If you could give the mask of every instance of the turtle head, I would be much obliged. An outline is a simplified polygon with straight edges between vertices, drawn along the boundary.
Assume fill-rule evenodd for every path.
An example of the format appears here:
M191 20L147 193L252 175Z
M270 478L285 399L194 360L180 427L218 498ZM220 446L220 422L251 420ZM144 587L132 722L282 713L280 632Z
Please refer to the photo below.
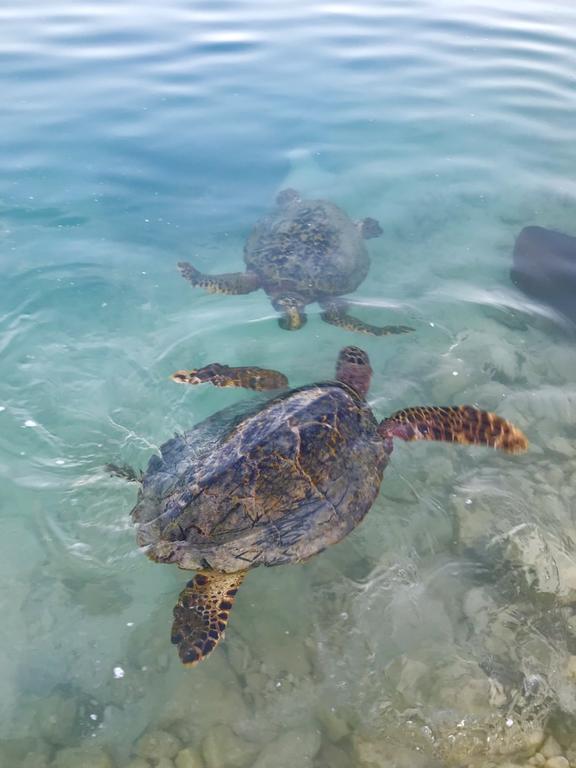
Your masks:
M276 202L278 206L283 207L289 206L289 205L300 202L301 198L299 194L295 189L291 188L286 188L279 192L276 198Z
M341 382L347 385L357 392L361 397L365 398L368 392L370 386L372 371L369 358L366 352L359 348L354 346L349 346L342 349L339 354L336 367L336 379Z
M275 309L283 315L278 321L281 328L288 330L299 330L307 321L307 317L305 311L305 303L302 298L294 294L284 294L273 299L272 303Z
M376 238L383 234L383 231L379 223L375 218L367 217L357 223L362 237L365 239L369 239Z

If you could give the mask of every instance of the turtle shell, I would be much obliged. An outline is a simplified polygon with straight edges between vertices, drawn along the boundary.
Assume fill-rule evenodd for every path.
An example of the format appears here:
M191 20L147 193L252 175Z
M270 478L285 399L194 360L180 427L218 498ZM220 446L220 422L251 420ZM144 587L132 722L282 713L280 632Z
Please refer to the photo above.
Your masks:
M275 211L258 222L252 231L245 245L244 257L248 270L258 275L266 292L271 296L294 292L309 302L354 291L366 277L369 267L369 257L360 230L342 209L327 201L297 199L286 205L278 206Z
M262 403L252 404L239 413L237 408L220 412L161 446L161 456L150 460L132 516L138 527L139 544L148 548L148 555L156 561L175 563L186 569L211 568L231 573L263 564L270 565L303 560L340 540L362 520L376 498L388 458L372 412L362 397L342 383L332 382L301 387Z

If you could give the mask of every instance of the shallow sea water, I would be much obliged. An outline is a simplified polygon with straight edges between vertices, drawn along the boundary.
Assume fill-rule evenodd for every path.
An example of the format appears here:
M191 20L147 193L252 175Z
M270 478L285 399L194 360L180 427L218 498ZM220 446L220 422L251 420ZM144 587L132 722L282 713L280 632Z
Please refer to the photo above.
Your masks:
M416 0L366 3L196 0L65 2L0 3L0 80L3 95L0 146L0 426L0 765L21 768L286 768L402 768L541 764L560 755L576 766L576 386L575 331L550 309L519 294L508 278L514 239L524 225L540 223L576 235L576 6L571 2ZM531 451L520 457L434 444L397 446L376 504L362 525L345 541L304 565L253 571L239 594L224 642L203 665L185 671L168 640L172 609L187 574L149 562L137 549L129 518L137 489L107 476L104 464L121 460L142 467L165 439L217 410L251 396L240 391L178 387L167 379L172 370L217 361L280 368L295 385L331 376L338 349L353 342L368 350L375 370L370 399L379 418L405 405L474 403L512 418L530 437ZM331 199L355 217L378 217L385 234L368 243L373 266L353 298L366 321L413 325L415 334L366 338L323 324L315 307L300 333L283 332L263 292L237 297L208 295L181 280L175 262L187 258L206 271L240 270L245 236L283 187Z

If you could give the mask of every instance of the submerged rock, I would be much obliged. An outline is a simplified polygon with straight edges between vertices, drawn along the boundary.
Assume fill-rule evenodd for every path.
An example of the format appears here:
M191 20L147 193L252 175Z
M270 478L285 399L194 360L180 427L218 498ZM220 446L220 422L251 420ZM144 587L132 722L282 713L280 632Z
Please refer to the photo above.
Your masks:
M53 762L50 768L113 768L113 762L105 751L97 748L81 747L79 748L68 748L61 750L57 753Z
M254 667L255 661L250 646L242 637L237 634L234 639L234 642L225 646L226 655L231 666L235 673L239 676L244 676Z
M352 757L344 750L328 742L323 744L316 758L317 764L320 768L356 768Z
M511 529L506 533L493 539L490 545L494 558L500 558L511 565L515 576L519 577L525 587L540 593L557 594L560 587L560 582L558 570L550 548L539 527L535 524L523 523Z
M166 757L164 757L155 763L155 768L174 768L174 764L173 761Z
M522 721L501 715L487 720L482 723L471 718L461 722L460 726L455 722L445 723L434 731L434 737L437 742L435 752L447 765L457 767L463 765L484 768L487 759L508 758L525 760L536 752L544 740L544 733L541 727L528 721Z
M20 763L30 755L50 755L53 749L50 745L37 738L15 738L13 739L2 739L0 742L0 768L12 768L14 765L20 767Z
M487 551L509 564L511 568L510 578L514 578L519 587L538 594L554 596L562 603L572 604L576 599L576 562L560 545L552 536L546 534L537 524L523 523L511 529L503 535L494 538Z
M178 738L166 731L160 730L152 730L142 736L138 741L136 745L135 751L138 756L149 759L158 761L164 758L171 758L175 756L181 748L181 744Z
M48 768L49 764L49 758L46 753L36 752L31 752L26 755L21 764L19 768ZM3 765L0 758L0 766Z
M362 768L381 768L389 766L396 768L426 768L430 765L428 756L415 750L392 743L386 737L374 735L355 734L353 741L354 754L358 765Z
M546 768L570 768L570 764L567 758L563 756L559 755L560 756L555 756L548 759L545 764Z
M207 768L243 768L252 762L259 750L257 746L238 737L228 725L222 724L214 727L209 731L202 744L202 752Z
M321 736L320 731L314 728L304 728L285 733L264 748L251 768L299 768L311 768L314 758L321 748Z
M175 681L169 696L160 713L160 721L166 724L187 743L198 744L212 726L224 723L241 723L249 717L248 710L239 687L237 678L227 662L224 655L220 654L219 664L206 665L197 667L192 675L181 674Z
M175 758L174 761L176 768L203 768L203 761L196 751L189 747L187 747L179 752Z
M547 446L550 451L557 453L561 456L567 458L573 458L576 454L576 444L572 441L564 437L558 435L553 437L547 442Z
M451 481L454 476L455 471L453 462L446 456L430 456L426 462L427 484L436 485L446 487L448 481Z
M128 762L126 765L122 766L122 768L150 768L150 763L146 760L144 758L140 758L136 757Z
M336 709L325 704L318 706L315 710L316 716L323 727L323 729L329 740L335 743L340 741L350 733L350 727L345 716Z
M132 599L123 587L122 580L110 577L109 578L89 581L80 586L72 580L67 581L67 585L70 589L74 598L86 613L97 616L105 614L118 613L131 604Z
M562 748L553 735L549 735L546 740L542 746L539 751L546 759L562 755Z
M62 746L70 742L76 724L77 712L77 706L75 700L56 693L44 699L38 700L35 706L35 715L41 735L53 745Z

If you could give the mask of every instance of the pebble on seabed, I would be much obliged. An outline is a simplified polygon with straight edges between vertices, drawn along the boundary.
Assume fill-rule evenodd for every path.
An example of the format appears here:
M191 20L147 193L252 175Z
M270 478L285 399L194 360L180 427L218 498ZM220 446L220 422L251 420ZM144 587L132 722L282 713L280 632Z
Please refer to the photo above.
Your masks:
M213 726L204 739L202 745L202 752L207 768L240 768L251 763L258 753L258 746L245 741L235 734L231 727L223 724Z
M32 752L27 754L21 764L20 768L48 768L49 763L49 759L47 755L40 752ZM0 765L3 768L4 764L0 756Z
M174 760L176 768L203 768L203 764L202 760L196 752L192 748L188 747L179 752Z
M543 745L539 751L547 759L555 757L562 755L562 749L557 741L554 737L555 736L549 735Z
M321 746L321 734L316 728L304 728L297 730L289 731L284 733L263 749L252 768L301 768L311 768L313 760Z
M50 768L113 768L113 764L110 758L104 750L96 748L95 749L80 747L78 748L68 748L61 750L57 753L53 762Z
M570 765L567 759L563 756L556 756L551 758L546 761L546 768L570 768Z
M155 763L155 768L174 768L174 763L168 758L164 757Z
M159 730L151 730L143 735L137 742L135 751L138 756L148 759L158 761L164 758L174 758L181 748L181 743L179 739L167 731Z

